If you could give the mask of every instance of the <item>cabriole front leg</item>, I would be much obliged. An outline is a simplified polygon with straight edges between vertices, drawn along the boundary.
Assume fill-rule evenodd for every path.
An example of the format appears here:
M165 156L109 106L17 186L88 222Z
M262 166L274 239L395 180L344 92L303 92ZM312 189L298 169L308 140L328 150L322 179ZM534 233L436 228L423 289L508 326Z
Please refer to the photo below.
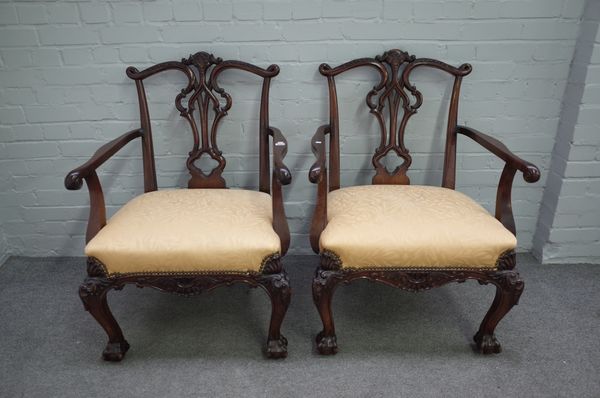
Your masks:
M517 304L524 288L524 282L516 271L499 271L493 278L492 282L496 287L496 294L493 303L484 318L477 333L475 334L474 339L478 349L484 354L500 353L502 349L500 344L494 334L495 329L498 324L511 309L511 308Z
M86 310L91 314L107 333L109 340L102 354L103 359L109 361L121 361L125 355L130 346L124 337L121 329L110 310L107 301L107 292L113 287L111 283L107 278L97 277L87 277L79 289L79 295L83 303Z
M339 271L333 270L326 270L319 266L316 271L312 286L313 298L323 324L323 329L316 337L316 344L318 352L322 355L332 355L336 354L338 349L332 310L332 299L335 288L339 280L338 275Z
M291 289L289 284L289 280L285 271L282 270L277 273L264 275L260 281L261 284L267 292L270 298L272 306L272 310L268 335L266 351L267 357L275 359L287 357L287 339L282 335L280 331L282 323L290 303L291 297Z

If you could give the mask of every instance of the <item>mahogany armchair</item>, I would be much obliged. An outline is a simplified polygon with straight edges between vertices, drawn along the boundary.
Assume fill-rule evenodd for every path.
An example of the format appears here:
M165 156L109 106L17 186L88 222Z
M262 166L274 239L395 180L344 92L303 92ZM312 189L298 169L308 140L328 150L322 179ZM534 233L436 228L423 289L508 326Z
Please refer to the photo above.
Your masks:
M338 347L332 311L332 297L337 285L360 279L367 279L410 291L422 291L451 282L463 282L469 279L496 286L496 295L474 338L477 348L485 354L501 352L501 346L494 334L497 324L518 301L525 285L515 269L515 226L511 204L512 183L517 170L522 172L524 180L533 184L541 175L536 166L517 157L500 142L472 128L457 125L458 102L462 78L470 73L472 68L468 63L455 67L433 59L419 58L394 48L377 57L357 59L333 68L326 64L319 66L320 73L328 79L330 122L318 128L312 140L312 149L317 159L309 173L309 180L318 186L317 199L310 231L311 247L321 258L313 282L313 298L323 324L323 329L316 337L317 350L322 354L336 354ZM436 68L454 77L447 124L442 187L411 185L407 173L412 157L404 143L405 126L423 102L422 95L410 81L412 71L421 67ZM340 188L340 133L335 77L358 66L375 69L379 79L366 98L366 104L376 119L382 136L372 158L375 174L370 185ZM459 134L471 138L505 162L497 190L495 218L469 197L455 190L456 144ZM384 166L383 159L390 152L396 153L403 163L391 171Z
M181 61L164 62L140 71L133 67L127 68L126 75L135 81L139 101L141 126L102 146L88 162L70 172L65 179L66 189L79 190L85 180L88 187L91 205L86 237L87 277L78 290L85 307L108 334L108 343L103 352L103 359L111 361L120 361L130 347L107 304L107 291L121 289L128 284L189 296L237 283L263 288L271 299L272 309L266 351L268 357L279 358L287 356L287 341L279 330L290 301L291 291L281 259L288 249L290 237L283 206L282 185L290 184L291 174L282 161L287 151L287 142L279 130L269 125L269 91L271 79L279 74L279 66L271 65L265 69L240 61L223 60L205 52L199 52ZM259 191L228 189L222 175L226 162L216 141L219 124L232 105L232 97L219 86L218 79L222 72L229 69L238 69L262 77L262 88L259 123ZM175 98L175 105L192 130L193 147L187 160L187 167L191 175L187 189L157 190L157 184L151 125L144 83L145 79L167 70L177 70L185 75L188 83ZM143 162L144 193L125 204L110 220L106 219L104 197L96 170L130 141L141 139ZM218 163L208 174L194 163L203 156L208 156ZM269 143L272 138L273 170L271 179Z

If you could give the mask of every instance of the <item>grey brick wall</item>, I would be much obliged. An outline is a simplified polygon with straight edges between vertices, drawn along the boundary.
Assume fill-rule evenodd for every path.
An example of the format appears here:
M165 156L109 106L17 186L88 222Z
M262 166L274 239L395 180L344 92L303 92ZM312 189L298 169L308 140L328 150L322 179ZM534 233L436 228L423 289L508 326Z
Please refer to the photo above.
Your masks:
M287 160L295 179L285 192L286 207L293 236L292 253L309 253L307 231L316 188L307 182L307 171L313 161L309 148L310 135L327 120L326 85L316 68L324 60L334 65L356 57L375 55L396 46L422 57L438 58L454 64L471 61L474 71L464 82L459 121L497 136L514 151L541 166L542 182L528 186L518 177L512 194L521 250L531 246L561 110L561 104L577 39L584 0L470 1L312 1L276 2L156 0L152 2L118 1L0 2L0 219L9 253L40 256L82 254L88 207L87 192L66 192L63 187L64 173L85 160L100 144L137 125L137 107L134 87L124 74L126 65L145 66L205 49L225 58L243 59L264 66L274 62L281 66L281 75L272 83L271 122L287 135L290 147ZM426 101L408 127L407 145L415 160L409 175L415 184L440 184L444 121L450 86L441 73L422 72L415 80ZM234 106L221 131L221 146L228 160L227 178L230 186L251 187L257 185L256 138L258 87L253 80L237 73L226 87L234 96ZM357 72L340 81L344 183L367 183L371 175L369 157L376 145L376 126L364 107L364 97L372 84L373 75ZM160 187L185 187L184 158L191 145L191 135L171 104L182 82L175 74L149 84ZM491 210L501 163L475 144L459 140L458 187ZM136 142L103 168L101 172L109 213L142 191L140 148Z
M600 262L600 116L600 47L600 2L588 0L564 97L561 119L553 152L550 171L543 198L538 227L534 242L534 252L537 257L546 263L565 262Z

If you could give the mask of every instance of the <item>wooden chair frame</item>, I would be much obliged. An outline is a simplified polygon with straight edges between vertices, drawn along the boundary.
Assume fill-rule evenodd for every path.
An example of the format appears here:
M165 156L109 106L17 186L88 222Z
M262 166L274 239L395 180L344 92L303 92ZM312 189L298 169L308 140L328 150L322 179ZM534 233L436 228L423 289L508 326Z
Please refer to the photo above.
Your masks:
M130 347L110 310L107 301L107 294L111 289L119 290L129 283L141 287L148 287L185 296L191 296L210 291L217 287L241 283L263 288L271 299L272 311L266 350L267 357L280 358L287 356L287 341L279 330L290 301L291 293L289 281L281 261L289 246L290 236L283 205L282 186L291 183L291 174L283 162L287 149L287 142L279 129L269 125L269 92L271 79L279 74L279 67L274 64L265 69L241 61L223 60L205 52L199 52L179 61L164 62L140 71L133 67L127 68L126 74L135 81L139 102L141 127L126 133L99 148L89 161L69 173L65 179L66 189L79 190L85 180L89 190L90 200L90 211L86 236L87 243L107 224L104 197L96 170L130 141L140 138L142 145L144 192L157 191L157 183L150 117L144 84L146 78L168 70L178 70L187 77L187 85L176 97L175 104L180 113L189 123L193 134L194 144L187 161L187 166L191 175L187 188L227 188L222 175L226 162L217 145L216 136L219 123L232 105L232 97L218 85L218 76L225 70L236 69L252 73L263 79L259 123L259 191L272 195L273 228L281 240L281 253L264 258L260 272L198 272L130 274L109 275L104 265L97 258L87 258L87 277L78 290L85 307L108 334L109 340L102 356L105 360L120 361ZM209 173L203 172L193 163L206 153L219 164ZM273 150L273 171L270 179L269 144L271 137ZM211 126L208 121L212 110L213 117Z
M410 184L406 173L411 163L411 157L404 144L405 127L411 116L415 114L422 103L422 95L410 81L411 72L418 67L430 67L446 72L454 77L447 124L442 187L455 189L456 152L457 135L464 135L478 143L505 162L498 186L496 200L495 216L512 234L516 233L511 201L512 183L517 170L522 172L525 181L531 183L538 181L540 177L539 169L534 165L521 159L510 151L500 141L469 127L457 125L458 106L462 78L470 73L472 69L468 63L455 67L437 60L416 57L400 50L394 49L376 57L356 59L333 68L326 64L320 64L319 71L328 81L330 122L318 128L312 139L312 150L316 157L316 161L309 171L309 180L318 186L317 197L310 232L310 242L315 253L320 253L320 262L313 280L313 298L323 324L323 329L316 337L317 351L322 354L335 354L338 349L332 311L332 297L337 285L360 279L366 279L410 291L422 291L453 282L463 282L469 279L477 280L481 284L492 284L496 286L496 294L493 302L474 338L477 348L485 354L501 352L501 346L493 333L499 322L518 301L525 284L515 269L516 260L514 251L508 252L499 258L495 269L429 269L385 268L359 269L345 268L336 253L320 250L319 239L327 224L327 193L340 188L340 142L338 104L335 77L354 68L363 67L373 68L378 74L379 81L367 95L366 104L377 120L381 131L381 140L371 160L376 172L371 184ZM380 162L391 150L403 159L403 163L391 172ZM384 112L386 105L389 111L389 131L386 126ZM398 118L399 109L403 109L402 118ZM329 152L326 148L328 138Z

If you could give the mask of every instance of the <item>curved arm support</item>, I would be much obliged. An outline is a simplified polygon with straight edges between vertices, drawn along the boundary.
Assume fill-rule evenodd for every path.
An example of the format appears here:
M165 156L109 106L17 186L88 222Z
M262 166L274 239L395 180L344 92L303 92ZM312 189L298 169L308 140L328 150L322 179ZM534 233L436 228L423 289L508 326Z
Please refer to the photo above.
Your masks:
M287 142L280 130L274 127L269 127L268 132L273 138L273 167L271 189L272 202L273 228L280 238L281 250L281 256L285 255L290 245L290 236L289 227L287 221L283 202L282 185L288 185L291 181L291 174L287 166L282 162L287 152Z
M517 170L522 171L524 180L529 183L533 183L539 180L540 176L540 172L537 166L520 158L513 153L502 143L494 138L469 127L461 126L457 126L456 132L464 135L472 139L506 162L500 178L497 191L495 213L495 218L499 220L509 231L516 235L516 228L512 208L511 196L514 177Z
M325 138L325 134L329 134L330 130L330 125L323 125L318 128L313 137L311 141L311 148L313 153L317 159L315 163L311 167L309 171L309 181L313 183L318 183L326 169L326 157Z
M323 125L318 128L312 139L311 143L313 152L317 158L315 164L310 168L309 175L309 180L313 183L318 183L316 204L310 228L310 239L311 247L315 253L319 253L320 249L319 242L320 235L327 224L327 197L329 189L328 184L328 178L326 158L326 150L325 135L330 133L330 125Z
M90 241L106 224L106 211L104 197L100 182L95 171L92 171L85 179L90 198L90 210L86 234L86 243Z
M290 169L282 162L287 152L287 141L279 129L273 127L269 127L269 133L273 138L273 157L274 175L282 185L286 185L290 184L292 179Z
M516 172L516 169L507 163L506 163L503 169L498 186L497 191L495 213L495 218L499 220L504 226L516 236L516 227L512 210L512 201L511 196L512 190L512 186Z
M457 133L467 136L503 160L512 167L522 172L524 180L529 183L533 183L538 181L540 177L540 171L535 165L520 158L513 153L501 142L496 139L470 127L462 126L458 125L456 131Z

